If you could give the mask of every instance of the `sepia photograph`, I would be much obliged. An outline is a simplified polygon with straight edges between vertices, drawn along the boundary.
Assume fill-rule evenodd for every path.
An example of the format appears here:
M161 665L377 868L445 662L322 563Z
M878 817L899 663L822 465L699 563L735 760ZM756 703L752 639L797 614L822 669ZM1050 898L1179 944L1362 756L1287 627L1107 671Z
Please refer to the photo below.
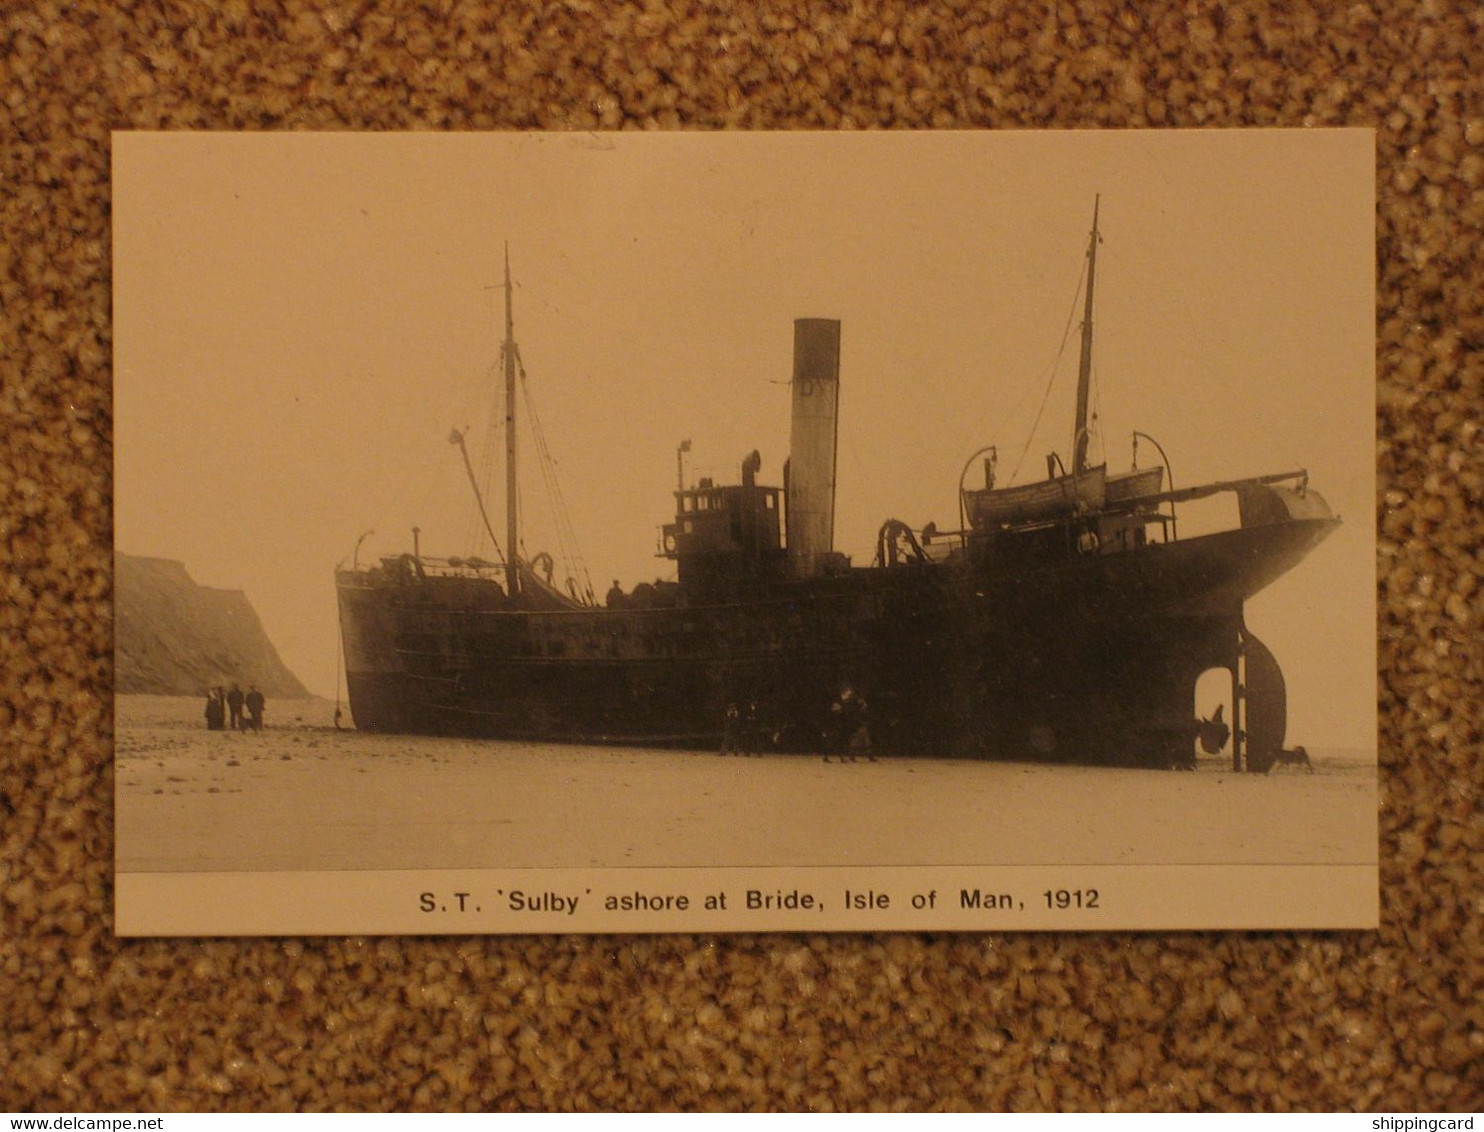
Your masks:
M1363 129L1137 132L285 134L116 133L113 146L117 925L121 935L760 930L1366 928L1378 918L1374 459L1374 134Z

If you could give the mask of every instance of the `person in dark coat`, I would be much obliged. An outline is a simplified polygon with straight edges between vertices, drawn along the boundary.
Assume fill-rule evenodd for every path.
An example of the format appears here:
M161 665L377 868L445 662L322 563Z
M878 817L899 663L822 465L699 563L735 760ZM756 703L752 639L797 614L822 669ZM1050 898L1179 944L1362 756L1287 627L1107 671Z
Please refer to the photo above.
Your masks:
M741 753L751 756L757 756L761 754L762 735L759 721L757 701L751 700L746 710L742 739Z
M242 727L244 695L239 686L234 683L226 697L226 701L229 712L229 727L233 730L238 730Z
M263 695L255 686L251 686L245 698L245 704L247 712L250 717L250 728L255 731L261 731L265 699Z
M740 729L740 713L736 703L732 701L726 708L724 718L724 733L720 753L724 755L735 755L741 753Z
M215 731L224 729L225 719L225 708L222 698L222 690L218 688L211 688L208 692L205 710L206 723L209 730Z

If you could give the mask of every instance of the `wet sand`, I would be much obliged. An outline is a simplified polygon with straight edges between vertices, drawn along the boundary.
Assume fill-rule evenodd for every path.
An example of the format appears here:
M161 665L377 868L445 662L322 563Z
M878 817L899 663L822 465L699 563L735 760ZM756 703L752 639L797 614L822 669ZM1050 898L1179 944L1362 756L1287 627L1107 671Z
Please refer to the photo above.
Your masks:
M793 754L741 757L695 752L388 736L333 729L331 704L317 700L272 702L262 733L208 732L197 700L123 695L116 702L117 869L121 872L450 868L1054 864L1357 864L1377 861L1375 765L1360 753L1314 752L1315 774L1281 767L1266 777L1231 773L1228 756L1204 760L1195 773L922 759L843 762Z

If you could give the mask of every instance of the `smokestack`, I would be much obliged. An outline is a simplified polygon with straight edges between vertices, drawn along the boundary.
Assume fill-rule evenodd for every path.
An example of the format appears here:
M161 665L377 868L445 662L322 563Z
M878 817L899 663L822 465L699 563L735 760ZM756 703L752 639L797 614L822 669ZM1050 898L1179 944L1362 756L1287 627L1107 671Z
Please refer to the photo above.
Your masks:
M789 476L787 480L788 552L797 575L807 577L819 572L826 557L832 553L836 466L840 340L840 321L826 319L796 319L794 326L794 356Z

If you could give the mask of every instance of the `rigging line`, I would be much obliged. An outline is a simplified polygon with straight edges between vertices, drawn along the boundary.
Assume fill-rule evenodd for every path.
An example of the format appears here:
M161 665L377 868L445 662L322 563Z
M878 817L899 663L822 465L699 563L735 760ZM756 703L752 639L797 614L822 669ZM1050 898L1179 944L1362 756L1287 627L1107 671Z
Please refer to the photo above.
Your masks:
M573 581L586 580L590 588L590 580L587 576L587 569L567 510L560 483L555 473L555 461L550 461L551 472L548 478L548 488L552 501L552 507L557 523L557 532L561 553L564 559L564 568ZM547 455L550 460L549 449Z
M579 576L585 581L588 595L592 596L591 580L581 554L565 503L560 483L555 472L555 463L541 425L527 375L517 349L516 356L523 395L527 409L549 505L557 527L558 551L563 559L563 568L575 584Z
M526 405L550 506L556 522L559 553L563 556L564 566L570 577L579 573L591 594L591 580L581 554L565 503L559 480L555 472L555 463L544 435L526 373L517 353L522 392Z
M1081 281L1086 269L1086 260L1083 256L1078 262L1076 276L1073 281L1073 300L1069 316L1069 325L1064 330L1062 343L1050 368L1047 381L1054 381L1057 369L1064 354L1066 343L1070 330L1070 319L1074 318L1077 307L1077 298L1081 293ZM1013 407L1002 417L1009 427L1019 418L1033 391L1033 387L1026 383L1016 382L1017 390ZM985 415L981 413L978 420L971 430L976 435L983 431L981 425ZM1032 432L1027 445L1033 442L1034 432ZM1011 482L1015 477L1012 472Z
M1074 294L1062 340L1052 367L1042 399L1025 445L1010 476L1009 482L1014 483L1030 446L1033 442L1061 361L1064 354L1078 306L1078 300L1082 293L1082 287L1086 277L1087 262L1085 258L1077 287Z
M523 366L520 371L522 395L524 399L527 419L529 420L543 486L546 491L548 505L555 511L555 502L552 489L552 459L547 445ZM562 536L558 529L557 536L560 544Z
M1085 257L1078 262L1077 276L1073 283L1073 303L1069 317L1074 317L1077 306L1077 297L1081 292L1081 281L1086 269ZM1022 384L1009 417L1012 421L1017 417L1025 405L1032 391L1030 386ZM1065 340L1070 328L1064 331L1062 348L1058 352L1052 367L1053 376L1065 347Z

